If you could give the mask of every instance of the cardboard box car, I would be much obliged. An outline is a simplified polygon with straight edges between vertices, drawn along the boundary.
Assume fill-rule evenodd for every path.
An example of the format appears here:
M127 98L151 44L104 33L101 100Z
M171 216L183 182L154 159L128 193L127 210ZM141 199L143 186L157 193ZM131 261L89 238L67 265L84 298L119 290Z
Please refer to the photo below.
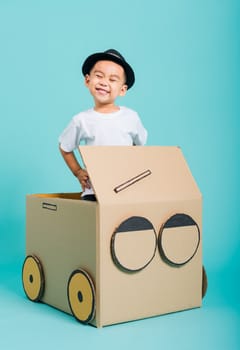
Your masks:
M75 316L77 320L99 327L202 306L202 196L179 147L147 146L81 146L80 152L89 175L97 198L97 202L81 201L79 193L45 194L27 195L26 244L26 257L23 267L23 287L30 300L43 302Z

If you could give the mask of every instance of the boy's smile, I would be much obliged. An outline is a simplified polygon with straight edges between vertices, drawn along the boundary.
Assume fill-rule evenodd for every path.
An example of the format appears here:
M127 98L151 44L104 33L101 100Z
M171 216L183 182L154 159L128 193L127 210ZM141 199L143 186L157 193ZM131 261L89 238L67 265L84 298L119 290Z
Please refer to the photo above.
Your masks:
M101 95L107 95L109 92L109 90L105 88L101 87L96 87L97 94L98 93Z
M127 86L125 83L125 73L123 68L119 65L111 61L98 61L94 66L90 72L90 74L85 76L85 83L93 97L95 102L95 110L105 110L109 112L116 110L115 99L119 96L124 96L127 90Z

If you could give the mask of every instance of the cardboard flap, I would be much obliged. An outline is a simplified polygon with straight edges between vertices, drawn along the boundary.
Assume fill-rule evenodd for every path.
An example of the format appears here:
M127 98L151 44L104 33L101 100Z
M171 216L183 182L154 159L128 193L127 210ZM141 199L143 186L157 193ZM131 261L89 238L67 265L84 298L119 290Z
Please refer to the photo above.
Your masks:
M180 147L168 146L80 146L79 148L82 158L91 180L97 198L100 203L126 203L153 202L165 200L174 200L191 199L201 197L201 194L195 182L181 151Z

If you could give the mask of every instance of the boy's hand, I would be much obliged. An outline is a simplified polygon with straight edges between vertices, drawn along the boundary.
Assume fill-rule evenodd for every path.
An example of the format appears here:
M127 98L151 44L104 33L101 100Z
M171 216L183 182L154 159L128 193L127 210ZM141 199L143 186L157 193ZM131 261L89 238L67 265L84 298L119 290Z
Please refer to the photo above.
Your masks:
M66 163L74 175L75 176L76 176L80 183L83 191L87 188L91 188L91 185L90 180L88 174L86 170L81 168L74 154L74 152L67 152L62 149L60 144L59 148L62 155Z
M91 187L88 174L86 170L84 169L79 169L76 174L76 176L78 179L82 187L82 188L84 192L85 188L91 188Z

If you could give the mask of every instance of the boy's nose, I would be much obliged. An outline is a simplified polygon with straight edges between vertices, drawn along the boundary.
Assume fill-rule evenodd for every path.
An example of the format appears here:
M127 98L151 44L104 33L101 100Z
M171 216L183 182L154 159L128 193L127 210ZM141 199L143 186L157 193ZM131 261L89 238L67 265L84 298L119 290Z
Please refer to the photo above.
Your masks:
M107 85L107 83L105 79L101 79L100 84L100 85L105 86Z

